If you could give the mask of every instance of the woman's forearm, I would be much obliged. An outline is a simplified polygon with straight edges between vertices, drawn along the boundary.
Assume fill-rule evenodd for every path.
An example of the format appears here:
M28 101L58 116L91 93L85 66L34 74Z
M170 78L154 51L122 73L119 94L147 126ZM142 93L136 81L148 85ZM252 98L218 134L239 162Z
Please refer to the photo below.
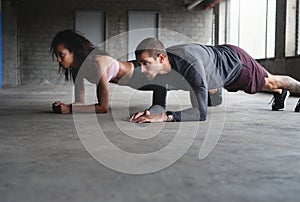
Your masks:
M90 105L72 105L72 112L85 113L107 113L108 109L109 108L105 106L101 106L100 104L94 104Z

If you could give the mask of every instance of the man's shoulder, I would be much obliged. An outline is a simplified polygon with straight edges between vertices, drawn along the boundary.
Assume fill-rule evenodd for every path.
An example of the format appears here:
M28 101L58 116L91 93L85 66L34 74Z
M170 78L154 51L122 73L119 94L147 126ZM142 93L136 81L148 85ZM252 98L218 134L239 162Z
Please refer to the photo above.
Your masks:
M177 55L183 55L181 56L188 55L192 56L194 55L198 55L198 53L200 53L209 49L209 46L199 44L195 43L190 43L188 44L182 44L171 46L166 49L167 53L169 53Z
M206 55L208 51L206 46L199 44L193 43L189 43L191 44L181 44L169 47L166 49L168 56L172 58L177 61L177 60L182 61L180 60L184 60L187 62L192 63L196 60L199 60Z
M192 48L197 48L202 45L195 43L187 43L185 44L179 44L171 46L166 49L167 51L168 53L168 51L179 50L186 50Z

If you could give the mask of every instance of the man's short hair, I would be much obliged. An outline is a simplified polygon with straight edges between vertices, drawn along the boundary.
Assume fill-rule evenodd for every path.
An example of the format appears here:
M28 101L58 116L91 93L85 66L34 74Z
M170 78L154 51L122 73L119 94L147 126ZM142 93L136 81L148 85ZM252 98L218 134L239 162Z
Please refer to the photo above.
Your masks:
M135 53L136 57L137 57L143 53L146 52L148 53L148 56L153 58L156 59L158 55L162 53L162 54L166 55L166 51L164 46L162 42L159 40L155 38L147 38L145 39L139 43L135 51Z

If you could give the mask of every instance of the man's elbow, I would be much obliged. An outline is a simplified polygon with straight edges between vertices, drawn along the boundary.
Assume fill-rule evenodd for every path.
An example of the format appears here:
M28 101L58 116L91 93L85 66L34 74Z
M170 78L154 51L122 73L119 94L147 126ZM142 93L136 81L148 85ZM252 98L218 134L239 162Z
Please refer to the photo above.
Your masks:
M206 121L207 117L206 115L202 114L201 116L200 114L199 121Z
M199 121L206 121L206 117L204 118L200 118Z

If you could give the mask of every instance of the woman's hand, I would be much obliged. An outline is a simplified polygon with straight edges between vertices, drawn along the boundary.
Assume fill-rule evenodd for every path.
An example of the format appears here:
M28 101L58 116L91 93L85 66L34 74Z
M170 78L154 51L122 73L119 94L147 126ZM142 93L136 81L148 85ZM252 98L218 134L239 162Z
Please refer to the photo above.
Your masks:
M53 103L55 106L59 106L60 104L64 104L60 101L56 101Z
M55 101L52 105L52 109L54 113L59 113L60 115L61 111L61 105L60 107L61 103L60 101Z
M68 104L60 103L61 111L62 114L66 114L71 113L71 109L70 104Z

